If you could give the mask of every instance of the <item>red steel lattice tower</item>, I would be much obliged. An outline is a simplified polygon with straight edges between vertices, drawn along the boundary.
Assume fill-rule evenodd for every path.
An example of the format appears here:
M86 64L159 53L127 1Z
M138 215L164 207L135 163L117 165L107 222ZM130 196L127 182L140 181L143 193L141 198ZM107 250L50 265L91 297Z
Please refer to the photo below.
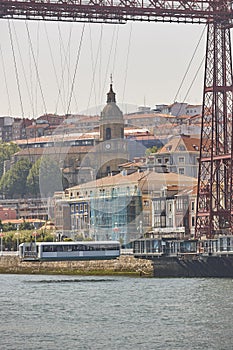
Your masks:
M196 231L196 237L206 236L210 238L219 233L233 234L233 212L232 197L233 193L232 182L233 142L232 119L233 115L232 76L232 64L230 34L233 16L233 5L231 0L120 0L65 0L61 1L49 0L26 1L22 0L0 0L0 18L10 19L8 18L82 22L123 23L130 21L144 21L186 23L208 23L203 103L201 140L200 151L198 187Z
M232 198L233 193L232 182L233 138L232 125L233 108L232 83L232 62L231 51L230 30L227 22L218 20L208 24L204 86L201 137L201 142L198 187L196 235L201 236L205 235L210 238L217 234L231 234L233 225L232 209L233 211Z

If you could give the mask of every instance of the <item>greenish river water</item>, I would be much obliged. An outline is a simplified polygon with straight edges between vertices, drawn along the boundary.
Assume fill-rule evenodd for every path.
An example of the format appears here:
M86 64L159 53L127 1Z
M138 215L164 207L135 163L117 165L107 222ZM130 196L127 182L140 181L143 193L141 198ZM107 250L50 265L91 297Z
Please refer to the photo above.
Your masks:
M117 349L126 350L130 349L181 350L197 350L201 349L220 350L233 350L233 344L233 279L169 279L114 277L41 276L36 275L0 275L1 292L0 297L0 350L53 350L90 349L95 350L104 349L108 350Z

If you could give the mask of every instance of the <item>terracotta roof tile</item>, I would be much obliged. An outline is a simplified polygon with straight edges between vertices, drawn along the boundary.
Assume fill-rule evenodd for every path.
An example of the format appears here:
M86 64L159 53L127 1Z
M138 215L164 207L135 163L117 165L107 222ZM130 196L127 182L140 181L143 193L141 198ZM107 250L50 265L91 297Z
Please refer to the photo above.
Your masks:
M122 173L113 176L109 176L86 183L79 185L73 187L69 189L70 191L74 190L75 191L87 189L102 188L125 185L126 186L132 184L139 185L143 192L150 192L154 190L158 191L164 186L168 186L175 185L179 188L189 187L195 185L198 179L174 173L160 173L145 171L143 172L135 172L131 174L127 175L122 175Z
M182 135L182 136L173 137L173 138L158 151L158 153L171 153L177 151L178 151L178 147L181 143L182 144L185 146L185 150L189 152L195 152L199 151L200 145L200 139Z
M90 151L93 147L94 146L78 146L66 147L62 146L64 147L49 147L43 148L45 147L30 148L22 149L14 155L19 156L34 156L49 155L69 154L86 153Z
M192 195L197 195L197 190L198 186L196 184L195 186L191 186L181 191L177 194L177 196Z

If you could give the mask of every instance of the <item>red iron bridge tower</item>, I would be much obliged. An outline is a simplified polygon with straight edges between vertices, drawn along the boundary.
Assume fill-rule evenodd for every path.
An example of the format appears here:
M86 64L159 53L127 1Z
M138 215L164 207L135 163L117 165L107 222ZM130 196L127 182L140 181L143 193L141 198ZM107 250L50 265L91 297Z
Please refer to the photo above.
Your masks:
M207 37L203 94L202 122L199 169L196 226L196 238L204 236L211 238L219 234L233 234L233 186L232 182L233 154L233 132L232 127L233 109L232 62L230 32L232 26L233 10L233 2L228 0L182 0L178 1L172 0L60 0L37 0L31 1L21 0L0 0L0 19L15 19L51 21L62 21L124 24L128 21L167 22L194 24L207 24Z

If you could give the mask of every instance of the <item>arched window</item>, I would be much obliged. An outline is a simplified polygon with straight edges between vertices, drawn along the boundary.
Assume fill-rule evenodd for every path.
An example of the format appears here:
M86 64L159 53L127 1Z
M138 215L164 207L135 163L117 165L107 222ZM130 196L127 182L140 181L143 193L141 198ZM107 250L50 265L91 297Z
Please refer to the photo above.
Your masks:
M111 138L111 128L107 127L109 128L106 128L106 140L110 140Z
M91 162L90 161L89 157L86 157L85 160L85 166L89 167Z

